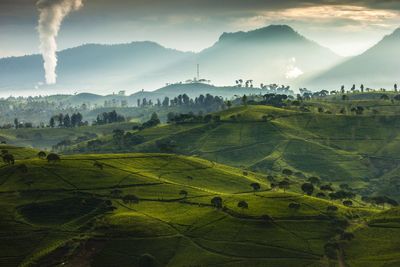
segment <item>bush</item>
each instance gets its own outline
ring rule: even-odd
[[[334,206],[328,206],[326,210],[329,212],[334,212],[338,211],[338,207]]]
[[[220,209],[218,208],[222,208],[222,204],[223,202],[221,197],[215,197],[211,199],[211,203],[214,207]]]
[[[59,161],[61,160],[60,156],[54,153],[52,153],[47,156],[47,160],[49,163],[52,162],[54,163]]]
[[[291,203],[287,206],[291,209],[296,210],[300,209],[300,206],[302,206],[298,203]]]
[[[141,267],[153,267],[157,266],[156,260],[155,259],[152,255],[148,254],[144,254],[142,255],[141,255],[138,262],[138,266]]]

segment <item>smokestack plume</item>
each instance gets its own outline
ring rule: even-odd
[[[46,75],[46,84],[55,84],[57,77],[56,73],[57,61],[57,46],[56,37],[57,37],[63,20],[70,12],[78,10],[83,6],[83,0],[39,0],[36,5],[39,12],[39,18],[38,27],[40,42],[40,50],[44,60],[44,67]]]

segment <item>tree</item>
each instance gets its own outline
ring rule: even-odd
[[[279,188],[284,190],[285,193],[288,188],[289,190],[290,184],[288,181],[284,180],[284,181],[279,182],[278,186]]]
[[[321,185],[320,188],[320,190],[325,191],[329,191],[333,192],[334,190],[331,185]]]
[[[133,195],[127,195],[122,198],[122,199],[125,204],[138,204],[139,202],[139,198],[137,196]]]
[[[15,160],[13,155],[8,153],[7,153],[3,155],[2,154],[3,160],[3,162],[9,165],[13,165],[15,164]]]
[[[284,176],[289,176],[293,175],[293,171],[292,171],[289,169],[283,169],[282,172],[282,174],[286,175]]]
[[[394,86],[394,91],[397,92],[398,90],[398,85],[396,83]]]
[[[18,129],[19,127],[19,122],[17,117],[16,119],[15,117],[14,122],[15,129]]]
[[[313,177],[308,178],[308,182],[309,182],[314,185],[319,185],[321,181],[318,177],[313,176]]]
[[[350,200],[345,200],[344,202],[343,200],[343,205],[349,207],[353,206],[353,202]]]
[[[364,91],[364,86],[365,85],[361,84],[360,89],[363,94]]]
[[[302,206],[298,203],[290,203],[288,206],[289,209],[296,210],[300,209],[300,206]]]
[[[40,159],[45,159],[47,155],[44,151],[40,151],[37,155]]]
[[[116,145],[122,146],[123,144],[124,136],[124,132],[125,134],[124,130],[119,129],[115,129],[114,131],[113,129],[113,140]]]
[[[145,254],[141,255],[138,261],[138,266],[141,267],[156,267],[157,265],[156,259],[151,255],[149,254]]]
[[[158,113],[153,112],[151,116],[151,119],[150,119],[154,124],[154,126],[160,124],[160,120],[157,114]]]
[[[49,122],[49,126],[52,128],[56,127],[55,126],[55,121],[54,117],[51,117],[50,121]]]
[[[382,100],[386,100],[384,101],[389,100],[389,96],[385,94],[381,95],[380,99]]]
[[[242,103],[243,105],[247,105],[247,96],[245,95],[243,95],[242,99]]]
[[[242,200],[243,201],[239,201],[237,205],[237,207],[241,208],[242,210],[247,209],[248,209],[248,203],[247,202]]]
[[[215,197],[211,199],[211,203],[214,207],[219,209],[222,208],[222,204],[223,202],[221,197]]]
[[[50,163],[52,163],[59,162],[61,160],[60,156],[54,153],[50,153],[47,157],[47,161]]]
[[[334,206],[329,206],[325,209],[329,212],[336,212],[338,209],[338,207]]]
[[[253,188],[254,194],[257,190],[258,192],[261,188],[261,187],[259,183],[252,183],[250,186]]]
[[[312,183],[304,183],[301,187],[302,191],[308,195],[310,196],[312,195],[314,191],[314,187]]]
[[[170,102],[169,98],[167,97],[165,97],[162,103],[163,108],[164,107],[168,107]]]
[[[101,170],[103,170],[104,167],[103,164],[97,161],[96,160],[93,164],[93,166]]]
[[[341,87],[341,93],[344,94],[345,92],[345,87],[343,84]]]
[[[63,123],[64,127],[68,128],[71,127],[71,120],[69,114],[66,114],[63,120]]]
[[[185,198],[187,197],[188,193],[186,190],[182,190],[179,192],[179,196],[180,195]]]

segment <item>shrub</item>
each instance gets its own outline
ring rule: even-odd
[[[55,154],[56,153],[52,153],[48,155],[47,158],[47,160],[50,164],[50,162],[54,163],[59,161],[61,160],[59,155]]]
[[[334,206],[328,206],[326,210],[329,212],[334,212],[338,211],[338,207]]]
[[[222,204],[223,202],[221,197],[215,197],[211,199],[211,203],[214,207],[219,209],[222,208]]]
[[[298,203],[291,203],[287,206],[291,209],[296,210],[300,209],[300,206],[302,206]]]
[[[153,267],[157,266],[156,260],[155,259],[152,255],[148,254],[144,254],[142,255],[141,255],[138,261],[138,266],[141,267]]]

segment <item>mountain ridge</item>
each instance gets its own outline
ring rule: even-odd
[[[179,51],[150,41],[134,42],[122,44],[86,44],[58,52],[59,64],[57,68],[58,82],[55,86],[41,85],[44,78],[43,61],[39,54],[8,59],[0,59],[0,89],[14,93],[19,91],[40,90],[47,92],[55,89],[62,92],[69,92],[82,91],[101,93],[118,90],[138,91],[144,88],[149,89],[160,88],[163,84],[186,80],[195,76],[197,63],[201,65],[201,77],[211,80],[216,84],[233,84],[236,79],[251,79],[263,84],[275,83],[288,84],[295,83],[301,79],[293,78],[288,78],[287,72],[293,69],[298,69],[298,73],[305,76],[332,66],[339,61],[340,57],[328,49],[306,38],[289,26],[285,25],[272,25],[246,32],[223,33],[214,45],[197,53]]]

